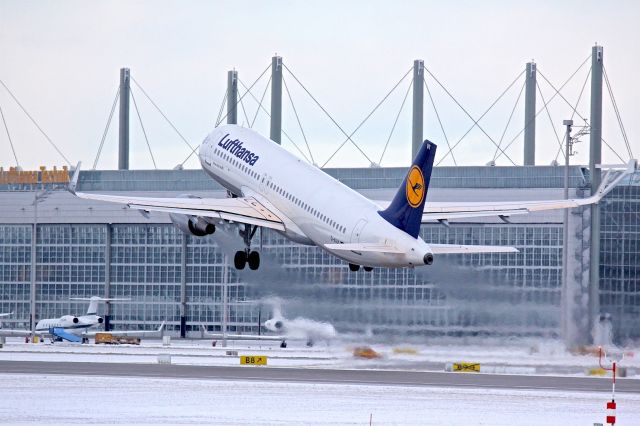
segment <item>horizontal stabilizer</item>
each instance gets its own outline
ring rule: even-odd
[[[363,252],[368,252],[391,253],[400,254],[404,252],[393,246],[384,244],[366,243],[350,243],[348,244],[325,244],[324,247],[330,250],[344,251]]]
[[[434,254],[459,254],[482,253],[516,253],[520,251],[514,247],[504,246],[493,246],[471,245],[440,244],[439,244],[428,244]]]

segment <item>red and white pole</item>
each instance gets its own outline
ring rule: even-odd
[[[606,371],[612,371],[612,397],[611,401],[606,404],[607,411],[606,422],[608,424],[614,425],[616,422],[615,410],[616,410],[615,394],[616,372],[616,364],[615,360],[612,364],[612,368],[607,368],[602,365],[602,347],[599,347],[599,364],[602,369]]]

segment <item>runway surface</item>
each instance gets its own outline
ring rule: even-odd
[[[605,378],[563,376],[542,376],[460,373],[372,370],[344,370],[312,368],[282,368],[251,366],[203,366],[113,363],[52,362],[13,361],[0,361],[0,373],[9,374],[107,376],[169,378],[226,380],[250,380],[272,382],[352,384],[486,388],[591,391],[611,391],[611,379]],[[619,379],[616,383],[616,392],[640,392],[640,379]]]

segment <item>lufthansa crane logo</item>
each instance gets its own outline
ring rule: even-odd
[[[406,195],[407,201],[411,207],[416,208],[420,206],[424,198],[425,190],[425,184],[423,175],[419,167],[413,166],[410,170],[407,178],[406,185]]]

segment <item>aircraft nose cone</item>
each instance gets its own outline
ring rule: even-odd
[[[428,253],[424,255],[423,260],[425,265],[431,265],[433,262],[433,255],[432,253]]]

